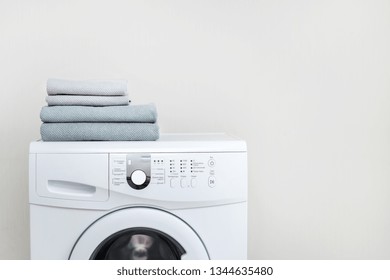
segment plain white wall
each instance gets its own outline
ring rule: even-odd
[[[45,82],[48,77],[77,79],[98,78],[124,78],[128,80],[131,99],[137,103],[156,102],[160,124],[162,132],[226,132],[247,139],[249,153],[249,257],[253,259],[344,259],[390,258],[390,1],[369,1],[337,0],[311,1],[298,0],[220,1],[127,1],[54,1],[46,0],[30,1],[0,0],[0,129],[0,259],[29,258],[27,159],[29,142],[39,138],[39,110],[45,103]]]

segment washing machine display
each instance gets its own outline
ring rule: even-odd
[[[175,135],[161,135],[160,141],[148,142],[35,142],[30,144],[29,166],[30,237],[32,259],[115,259],[146,260],[247,259],[247,155],[245,142],[223,134]]]
[[[166,185],[172,188],[180,187],[183,188],[195,188],[204,185],[212,188],[216,186],[216,159],[217,155],[187,154],[171,155],[157,154],[110,154],[111,182],[113,189],[121,189],[128,184],[132,189],[141,190],[145,188],[150,184],[157,185]]]

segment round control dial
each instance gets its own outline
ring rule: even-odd
[[[144,184],[146,182],[147,178],[147,177],[144,171],[140,170],[135,170],[131,175],[131,181],[136,185],[140,186]]]
[[[126,178],[128,185],[132,188],[136,190],[141,190],[145,188],[149,185],[151,178],[151,159],[150,161],[151,156],[148,154],[127,154],[125,163],[126,165]]]

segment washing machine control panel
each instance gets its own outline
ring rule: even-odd
[[[188,189],[206,186],[213,189],[217,185],[216,176],[216,168],[217,164],[215,156],[211,154],[190,153],[170,154],[147,154],[135,153],[133,154],[110,154],[110,185],[113,187],[123,188],[125,186],[130,187],[136,190],[141,190],[151,185],[163,185],[172,188]]]
[[[157,156],[152,159],[152,183],[159,185],[160,184],[168,185],[172,188],[195,188],[201,185],[206,185],[210,187],[216,187],[215,170],[216,161],[213,156],[207,155],[195,155],[187,154],[183,155],[177,154],[179,155],[174,155],[161,157]]]

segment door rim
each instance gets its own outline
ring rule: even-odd
[[[96,220],[84,230],[75,243],[69,255],[69,259],[89,259],[97,247],[109,236],[119,231],[138,227],[142,227],[155,229],[165,233],[175,240],[185,249],[186,253],[182,259],[210,259],[209,254],[205,245],[200,237],[190,225],[179,217],[165,210],[151,207],[139,206],[137,207],[128,207],[119,209],[106,214]]]

